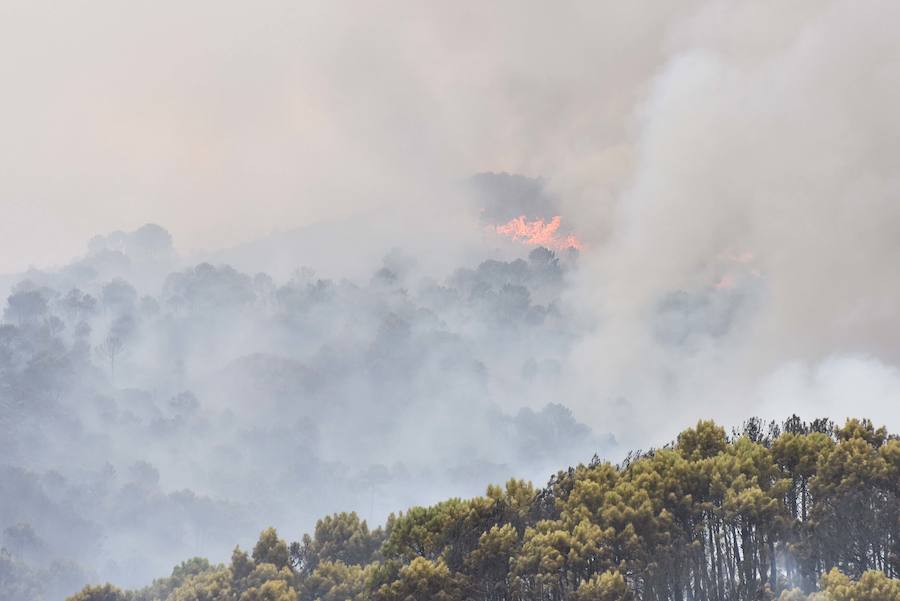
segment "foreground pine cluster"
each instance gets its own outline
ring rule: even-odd
[[[204,559],[191,559],[146,589],[124,592],[110,585],[87,587],[69,601],[466,601],[608,601],[631,600],[716,601],[737,600],[900,601],[900,439],[866,420],[848,420],[841,428],[821,419],[808,424],[793,416],[783,424],[764,424],[752,419],[731,436],[712,422],[704,421],[681,433],[671,446],[632,455],[619,466],[597,460],[557,473],[543,490],[518,480],[489,487],[485,496],[466,500],[451,499],[430,507],[417,507],[389,518],[384,528],[372,530],[355,514],[338,514],[318,521],[314,534],[289,545],[273,529],[265,530],[250,554],[236,548],[228,565],[212,565]]]

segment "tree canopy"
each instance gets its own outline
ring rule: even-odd
[[[450,499],[429,507],[415,507],[389,517],[384,527],[372,530],[354,513],[339,513],[318,521],[314,533],[288,545],[272,528],[265,530],[250,555],[236,547],[229,565],[214,566],[201,559],[187,561],[146,589],[123,592],[109,585],[86,588],[69,601],[464,601],[638,601],[900,601],[900,439],[864,419],[850,419],[840,428],[824,419],[806,423],[794,417],[779,425],[753,419],[731,434],[710,421],[700,421],[663,448],[632,454],[619,466],[598,459],[557,472],[542,490],[516,479],[487,489],[485,496],[468,499]]]

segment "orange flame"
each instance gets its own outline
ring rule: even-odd
[[[758,268],[752,267],[755,261],[755,254],[750,251],[734,252],[736,251],[728,251],[720,254],[718,259],[731,263],[746,266],[742,272],[751,274],[755,279],[761,277],[761,272]],[[739,279],[734,273],[726,272],[712,285],[713,289],[722,290],[730,289],[735,287]]]
[[[561,224],[561,216],[554,216],[548,224],[542,219],[527,222],[523,215],[509,221],[505,224],[494,226],[495,232],[526,244],[543,246],[558,250],[573,248],[579,250],[583,250],[583,244],[573,235],[569,234],[564,237],[560,237],[557,232]]]
[[[724,274],[713,286],[714,289],[730,289],[734,287],[736,282],[734,276],[730,274]]]

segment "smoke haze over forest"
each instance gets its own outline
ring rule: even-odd
[[[352,509],[375,525],[404,506],[480,493],[485,484],[515,476],[542,483],[557,467],[601,457],[617,462],[629,449],[658,446],[701,417],[736,426],[752,414],[767,419],[863,416],[900,431],[900,175],[895,164],[900,152],[900,5],[894,2],[566,2],[352,4],[339,2],[44,2],[5,0],[0,10],[0,543],[19,563],[54,574],[48,599],[61,599],[90,580],[139,586],[193,554],[223,561],[237,541],[248,545],[269,524],[296,539],[325,514]]]

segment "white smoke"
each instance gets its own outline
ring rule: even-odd
[[[667,37],[668,54],[635,112],[634,159],[612,218],[611,236],[590,255],[581,290],[597,309],[598,332],[579,354],[584,369],[591,363],[605,375],[588,384],[595,421],[606,412],[604,397],[624,397],[656,436],[671,435],[672,428],[707,414],[731,421],[758,410],[751,402],[760,380],[794,362],[813,362],[816,373],[838,370],[833,376],[819,375],[817,382],[842,382],[846,363],[823,359],[852,352],[855,363],[870,361],[874,372],[897,361],[897,310],[900,288],[895,269],[900,255],[900,179],[892,163],[900,148],[900,125],[893,108],[900,99],[900,88],[891,76],[900,62],[900,44],[892,31],[900,16],[896,5],[834,2],[781,11],[782,5],[764,4],[745,9],[713,3],[687,18],[674,21]],[[686,345],[662,343],[652,330],[660,299],[675,290],[686,290],[704,300],[729,294],[737,304],[726,329]],[[820,393],[799,391],[782,413],[801,407],[839,417],[856,412],[856,399],[849,389],[842,404],[817,405]],[[732,291],[712,288],[729,271],[743,274]],[[752,252],[750,266],[731,264],[722,256]],[[868,405],[876,420],[893,418],[875,403]]]

